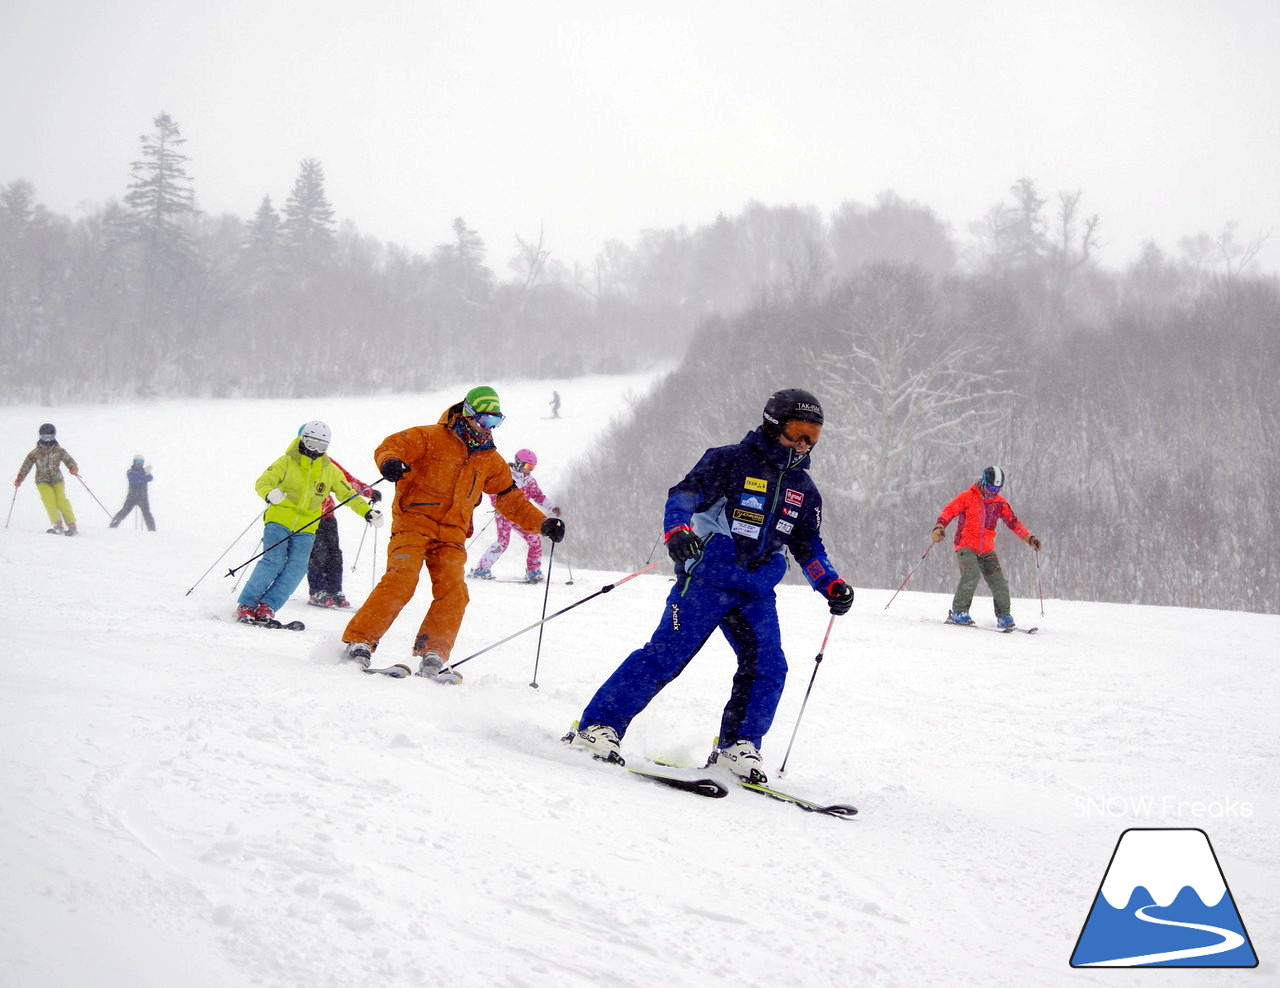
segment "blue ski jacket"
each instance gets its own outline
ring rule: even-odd
[[[775,586],[785,574],[786,565],[782,550],[789,549],[812,588],[826,596],[830,585],[841,578],[829,559],[820,536],[822,498],[808,473],[809,455],[800,455],[766,438],[758,427],[737,444],[708,449],[685,478],[670,489],[664,515],[665,532],[687,524],[704,544],[702,557],[677,566],[678,571],[726,586],[738,584]]]

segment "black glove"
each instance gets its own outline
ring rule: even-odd
[[[559,518],[550,517],[543,520],[540,529],[541,534],[549,539],[554,543],[558,543],[562,541],[565,535],[565,523]]]
[[[686,527],[682,527],[673,530],[666,535],[666,545],[670,558],[677,564],[693,560],[701,556],[702,542]]]
[[[842,580],[835,580],[827,589],[829,611],[834,615],[844,615],[851,609],[854,598],[854,590]]]
[[[372,488],[367,495],[367,499],[370,503],[377,504],[382,498],[382,492]]]
[[[404,475],[408,473],[410,468],[401,460],[397,458],[390,458],[381,465],[381,473],[384,478],[394,483],[398,482]]]

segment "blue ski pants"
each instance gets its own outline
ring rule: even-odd
[[[263,543],[268,549],[257,562],[238,599],[239,605],[256,605],[263,602],[274,611],[279,611],[306,574],[315,535],[309,532],[296,534],[289,538],[290,529],[275,522],[267,522],[264,528]]]
[[[623,736],[631,722],[666,685],[678,676],[718,627],[737,656],[738,665],[722,715],[719,738],[722,745],[745,739],[759,747],[773,720],[786,681],[787,666],[782,647],[773,586],[782,575],[765,581],[769,586],[752,592],[715,586],[703,580],[679,574],[665,604],[663,618],[647,644],[631,653],[595,693],[581,716],[580,726],[609,725]]]

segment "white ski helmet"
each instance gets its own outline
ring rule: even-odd
[[[998,491],[1005,485],[1005,477],[1004,472],[999,466],[988,466],[984,470],[979,482],[980,486],[994,491]]]
[[[331,432],[329,426],[322,421],[314,420],[303,425],[299,430],[298,434],[304,447],[310,451],[318,455],[325,452],[331,442]]]

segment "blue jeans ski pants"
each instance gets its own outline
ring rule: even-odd
[[[678,676],[717,628],[725,635],[737,658],[738,665],[727,703],[723,710],[719,734],[721,745],[744,739],[759,747],[773,720],[785,683],[787,671],[773,589],[755,595],[716,587],[698,579],[679,576],[667,599],[661,622],[646,645],[631,653],[594,695],[581,716],[580,726],[609,725],[622,737],[632,721],[665,686]]]
[[[256,605],[263,602],[274,611],[280,610],[306,574],[315,534],[302,533],[286,539],[290,532],[289,528],[274,522],[267,522],[264,528],[263,543],[268,549],[257,562],[238,599],[239,605]]]

